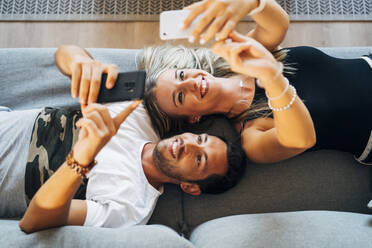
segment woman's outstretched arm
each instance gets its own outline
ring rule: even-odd
[[[262,43],[269,51],[275,51],[284,38],[289,26],[289,18],[287,14],[275,0],[203,0],[185,8],[192,11],[185,21],[185,27],[186,29],[199,14],[204,14],[192,32],[192,36],[191,40],[195,40],[199,38],[202,44],[208,41],[214,37],[219,40],[223,40],[227,38],[229,34],[234,30],[239,21],[261,5],[263,9],[252,16],[253,19],[256,23],[256,27],[251,31],[247,35]]]
[[[266,4],[262,11],[252,16],[257,26],[246,35],[250,37],[261,43],[262,45],[270,51],[275,51],[284,39],[286,34],[289,27],[289,16],[275,0],[266,0]]]
[[[233,41],[229,43],[223,42],[218,43],[211,49],[215,52],[226,59],[230,65],[232,70],[241,74],[259,79],[261,84],[264,88],[269,99],[268,103],[272,110],[274,118],[261,118],[248,122],[242,133],[242,144],[248,157],[255,162],[266,163],[279,161],[296,155],[313,146],[316,141],[315,131],[312,119],[308,110],[296,93],[295,89],[289,84],[286,78],[282,75],[281,66],[274,58],[270,52],[266,50],[263,46],[253,39],[234,32],[229,36]]]

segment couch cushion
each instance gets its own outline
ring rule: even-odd
[[[184,215],[191,231],[196,226],[206,221],[225,216],[239,214],[297,211],[306,210],[332,210],[365,213],[372,213],[366,206],[372,197],[370,189],[371,181],[370,172],[372,167],[362,165],[356,162],[351,154],[329,150],[321,150],[323,151],[307,152],[291,159],[274,164],[249,164],[242,181],[234,188],[221,195],[203,195],[196,197],[184,194]]]
[[[183,227],[184,225],[182,215],[183,214],[182,209],[182,194],[180,194],[181,189],[176,185],[167,184],[164,188],[164,192],[159,198],[157,204],[151,217],[148,223],[151,224],[162,224],[172,228],[179,233],[183,233]]]
[[[368,54],[372,52],[372,47],[325,47],[319,49],[321,50],[328,54],[328,55],[340,58],[357,58]]]
[[[68,226],[46,230],[30,234],[26,234],[21,231],[18,226],[18,221],[12,220],[0,220],[0,241],[1,247],[10,247],[14,248],[21,247],[47,248],[52,247],[115,247],[142,248],[172,248],[176,247],[187,248],[195,247],[187,240],[181,237],[174,231],[167,227],[159,225],[146,225],[115,229],[107,228]]]
[[[324,211],[305,211],[298,212],[263,214],[239,215],[221,218],[203,224],[194,230],[189,240],[197,247],[210,248],[224,248],[228,247],[241,248],[269,247],[282,248],[300,247],[305,248],[342,248],[371,247],[372,241],[372,217],[368,215],[352,213]]]

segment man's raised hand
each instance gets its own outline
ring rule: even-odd
[[[94,159],[98,153],[117,132],[120,126],[134,109],[135,110],[142,101],[135,101],[112,119],[106,106],[99,104],[90,104],[82,110],[83,112],[83,116],[76,124],[77,127],[81,128],[78,139],[73,148],[74,159],[84,166],[88,166]]]

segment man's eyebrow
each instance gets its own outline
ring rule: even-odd
[[[175,91],[173,91],[172,94],[172,99],[175,106],[177,107],[175,99]]]
[[[174,90],[172,93],[172,99],[175,106],[177,107],[176,101],[175,98],[175,94],[176,94]],[[175,71],[175,80],[177,80],[177,68]]]
[[[206,170],[208,167],[208,154],[204,151],[205,160],[205,164],[204,169]],[[204,142],[206,142],[208,138],[208,134],[205,134]]]
[[[204,169],[205,171],[208,167],[208,155],[205,151],[204,153],[205,159],[205,164]]]

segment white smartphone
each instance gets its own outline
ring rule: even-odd
[[[185,19],[186,19],[190,12],[190,10],[174,10],[170,11],[165,11],[160,14],[160,37],[162,40],[179,39],[187,39],[190,35],[196,24],[200,19],[202,15],[199,15],[199,16],[195,18],[191,25],[185,30],[182,29],[183,23]]]

